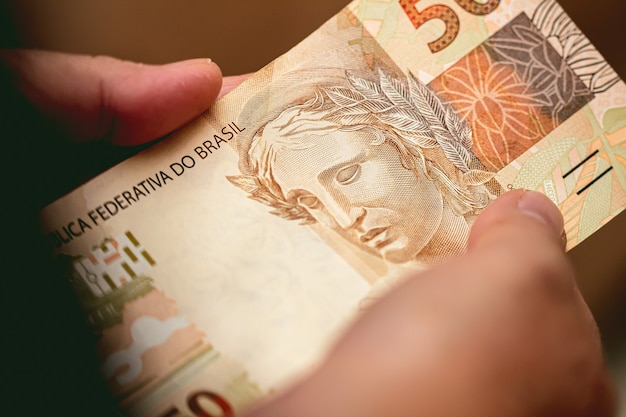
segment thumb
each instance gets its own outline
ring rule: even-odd
[[[474,223],[468,241],[468,248],[470,252],[493,246],[500,246],[504,241],[508,245],[512,245],[521,250],[531,247],[559,247],[563,250],[565,243],[565,236],[563,230],[563,218],[558,208],[547,197],[540,193],[521,189],[511,191],[501,196],[484,210]]]
[[[498,198],[481,213],[473,224],[468,241],[468,256],[464,257],[464,268],[474,273],[474,279],[484,283],[498,282],[508,286],[527,285],[549,288],[553,291],[569,293],[577,290],[573,272],[564,254],[563,218],[559,210],[546,196],[537,192],[518,189],[506,193]]]
[[[602,358],[595,324],[579,300],[569,266],[563,253],[560,236],[564,222],[558,210],[546,197],[534,192],[519,190],[504,194],[480,214],[471,233],[471,247],[468,254],[415,275],[394,289],[367,310],[336,345],[325,361],[310,378],[256,411],[254,416],[301,415],[352,415],[367,416],[400,415],[503,416],[536,415],[605,416],[610,397],[602,367]]]
[[[198,115],[214,102],[220,90],[222,77],[219,67],[208,59],[195,59],[164,65],[144,65],[102,56],[88,56],[33,50],[0,50],[0,58],[14,75],[14,81],[20,89],[39,109],[43,115],[51,118],[63,128],[71,139],[82,141],[105,139],[117,144],[136,145],[161,137]]]
[[[579,372],[579,387],[588,387],[566,401],[568,406],[578,408],[580,414],[570,413],[570,415],[599,416],[614,416],[615,398],[610,379],[604,369],[599,335],[595,322],[576,285],[573,272],[563,255],[566,241],[563,218],[557,207],[543,194],[531,191],[515,190],[503,195],[484,210],[473,225],[468,242],[468,253],[463,266],[466,270],[481,272],[475,278],[494,283],[504,282],[524,288],[527,296],[529,287],[535,289],[533,299],[537,300],[548,294],[548,303],[554,311],[563,310],[564,303],[576,311],[577,325],[587,344],[588,354],[587,359],[578,363],[579,369],[583,369],[582,362],[591,370],[584,379]],[[561,386],[567,386],[572,381],[561,380]],[[543,319],[548,320],[550,314],[544,314]],[[572,342],[568,348],[576,344]],[[558,356],[564,356],[562,351]]]

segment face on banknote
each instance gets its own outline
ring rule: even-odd
[[[626,205],[626,87],[554,0],[486,1],[442,0],[437,3],[412,0],[360,0],[350,4],[290,52],[268,65],[198,118],[160,144],[119,165],[44,209],[41,216],[44,232],[63,263],[90,323],[98,331],[103,375],[124,412],[131,416],[230,415],[240,412],[313,367],[341,329],[387,287],[410,271],[438,263],[463,252],[471,225],[484,208],[507,189],[524,188],[545,192],[563,212],[569,249],[618,215]]]

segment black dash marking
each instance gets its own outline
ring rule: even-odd
[[[579,195],[589,188],[592,185],[597,181],[599,180],[605,175],[613,169],[613,167],[611,166],[604,171],[597,177],[594,179],[588,184],[578,191],[577,190],[577,195]]]
[[[563,179],[570,175],[571,174],[577,169],[585,163],[599,152],[599,150],[595,150],[593,153],[588,156],[583,160],[564,174],[562,176]]]

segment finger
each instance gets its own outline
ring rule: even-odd
[[[471,247],[467,255],[428,270],[406,281],[368,309],[335,347],[325,363],[306,381],[257,411],[255,416],[304,414],[315,415],[501,415],[585,415],[573,412],[560,414],[559,410],[581,410],[590,402],[585,394],[594,374],[602,370],[600,351],[594,347],[597,334],[592,325],[588,332],[584,321],[592,317],[578,311],[571,271],[561,248],[559,239],[563,224],[559,211],[548,199],[537,193],[519,190],[503,195],[480,215],[472,232]],[[572,367],[565,350],[572,351],[575,346],[583,352],[579,360],[574,360],[580,381],[570,377]],[[553,296],[555,291],[544,291],[543,280],[569,283],[547,287],[566,287],[565,297]],[[592,398],[596,411],[605,405],[606,386],[601,384]],[[547,408],[557,412],[543,413]]]
[[[499,240],[499,230],[506,229],[501,233],[513,233],[516,239],[522,239],[525,243],[530,240],[544,239],[560,243],[563,229],[563,218],[557,207],[545,196],[541,193],[523,190],[513,190],[503,195],[484,210],[474,223],[468,242],[468,246],[471,250],[483,244],[487,244],[493,240]],[[516,228],[517,223],[531,226],[532,231],[528,232],[525,228]],[[538,235],[533,232],[537,231]]]
[[[116,144],[135,145],[155,139],[168,133],[198,115],[214,102],[221,88],[221,72],[218,66],[206,59],[196,59],[158,66],[139,64],[102,56],[86,56],[31,50],[10,50],[2,52],[2,59],[15,74],[17,84],[24,93],[45,115],[50,117],[66,130],[70,138],[82,141],[104,138]]]
[[[370,308],[363,320],[355,325],[337,347],[320,377],[322,387],[340,379],[343,369],[350,368],[346,373],[351,385],[368,394],[363,397],[372,398],[384,379],[384,386],[393,388],[384,403],[367,404],[367,408],[381,407],[375,415],[390,414],[379,410],[393,406],[408,410],[416,404],[428,411],[405,414],[440,415],[520,415],[535,408],[554,407],[582,410],[591,399],[582,395],[603,369],[594,320],[579,300],[572,272],[559,242],[563,223],[561,214],[551,201],[539,193],[517,190],[502,196],[481,213],[472,229],[468,254],[414,276]],[[571,371],[570,363],[578,365],[580,380],[562,378]],[[574,346],[580,348],[580,356],[571,360],[562,350]],[[437,396],[444,391],[457,400],[449,404]],[[357,373],[359,362],[368,364],[367,375]],[[529,399],[528,409],[516,402],[523,396]],[[554,398],[542,398],[542,392],[560,392]],[[414,371],[403,375],[401,370],[413,363]],[[388,377],[394,368],[397,381],[403,378],[399,384]],[[424,387],[422,396],[412,390],[416,386]],[[471,384],[458,376],[471,375]],[[559,403],[559,396],[566,398],[569,405]],[[526,385],[526,381],[536,381],[530,390]],[[598,396],[606,394],[599,386]],[[414,404],[406,398],[418,398]],[[360,358],[377,358],[370,362]]]
[[[235,88],[247,79],[253,74],[252,73],[245,74],[234,76],[230,76],[224,77],[221,90],[219,94],[218,99],[229,93],[233,89]]]
[[[468,268],[481,272],[477,278],[488,282],[506,277],[509,283],[517,281],[524,285],[553,285],[553,289],[559,288],[568,292],[575,289],[574,275],[564,255],[562,242],[563,218],[558,208],[544,195],[535,191],[515,190],[503,195],[484,210],[474,223],[468,241]]]
[[[499,294],[500,301],[505,304],[516,305],[519,312],[524,312],[518,326],[511,319],[508,325],[518,333],[526,323],[544,331],[543,336],[537,331],[534,341],[527,337],[519,339],[514,345],[524,354],[534,353],[536,357],[542,357],[544,370],[528,368],[523,370],[512,359],[510,375],[520,375],[531,369],[546,387],[560,387],[562,392],[579,393],[570,397],[566,404],[557,402],[555,405],[579,411],[568,415],[588,415],[582,410],[589,409],[595,416],[609,416],[612,403],[612,396],[609,382],[605,377],[600,340],[596,324],[577,287],[574,273],[565,256],[562,236],[563,218],[557,207],[544,195],[536,192],[521,190],[516,190],[503,195],[480,214],[472,228],[468,244],[468,255],[459,262],[459,271],[472,271],[467,277],[486,288],[490,286]],[[583,346],[580,356],[572,360],[578,369],[579,381],[563,378],[564,373],[558,367],[559,360],[566,357],[562,350],[552,348],[560,343],[564,346]],[[568,343],[561,342],[567,337],[571,337]],[[553,366],[558,370],[545,372]],[[543,337],[544,342],[537,343]]]

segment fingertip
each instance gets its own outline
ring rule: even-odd
[[[222,74],[219,66],[209,59],[194,59],[158,66],[145,66],[141,73],[137,73],[129,80],[123,80],[129,87],[125,90],[119,86],[115,89],[120,93],[111,107],[118,110],[118,124],[110,137],[112,143],[122,145],[138,145],[160,137],[178,128],[199,115],[216,101],[222,85]]]
[[[534,191],[520,190],[520,196],[517,205],[518,209],[523,213],[535,218],[543,222],[551,228],[559,239],[563,230],[564,222],[563,217],[558,208],[548,197],[543,194]]]
[[[222,87],[223,81],[222,73],[220,67],[213,61],[209,58],[196,58],[164,65],[164,69],[174,69],[177,73],[182,72],[184,77],[188,79],[193,89],[197,89],[207,106],[213,103],[217,98]]]
[[[534,230],[539,230],[549,239],[553,240],[562,246],[563,226],[563,218],[557,206],[547,197],[539,192],[517,189],[506,193],[501,196],[482,212],[472,227],[467,247],[475,247],[479,241],[484,240],[485,236],[497,228],[501,229],[506,225],[512,225],[509,233],[524,234],[535,233]]]

